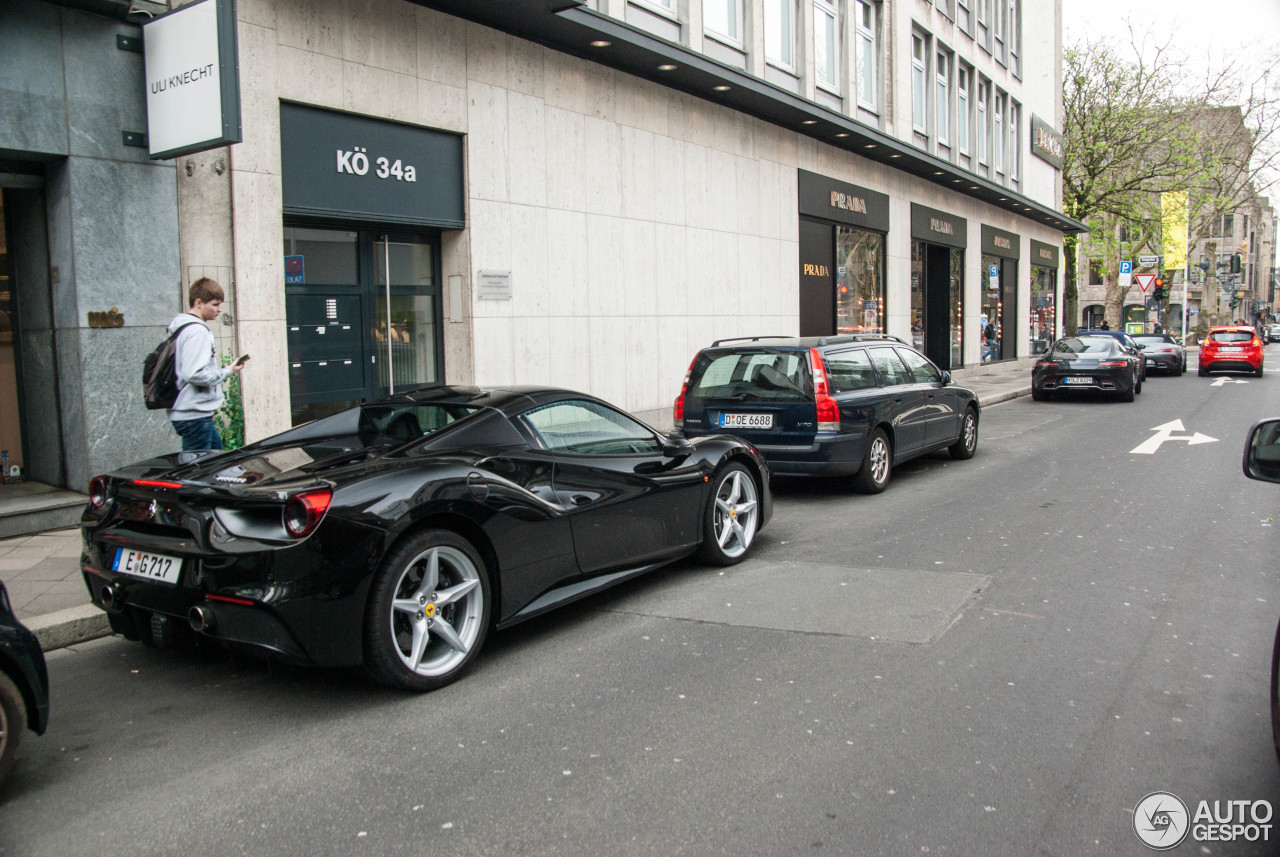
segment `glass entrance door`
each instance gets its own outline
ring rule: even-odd
[[[297,226],[284,228],[285,278],[292,421],[294,425],[341,411],[362,401],[443,381],[437,244],[435,236],[404,233],[381,233],[370,230],[318,228]]]

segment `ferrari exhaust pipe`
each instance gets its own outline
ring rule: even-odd
[[[207,605],[197,605],[190,608],[187,615],[190,626],[194,632],[201,633],[209,631],[215,626],[216,618],[212,610]]]
[[[110,585],[104,585],[100,591],[100,599],[103,606],[108,609],[117,611],[123,609],[123,597],[115,588]]]

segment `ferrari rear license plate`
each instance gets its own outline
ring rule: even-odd
[[[182,559],[148,552],[118,548],[111,568],[115,572],[150,580],[171,584],[177,584],[182,565]]]
[[[745,428],[770,429],[773,425],[773,414],[736,414],[722,413],[719,424],[721,428]]]
[[[1093,378],[1089,376],[1074,376],[1064,378],[1064,383],[1068,385],[1089,385],[1093,383]]]

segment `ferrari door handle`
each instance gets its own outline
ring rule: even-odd
[[[570,498],[574,505],[581,506],[589,504],[593,499],[590,495],[582,494],[575,494]]]

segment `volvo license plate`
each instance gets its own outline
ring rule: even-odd
[[[182,559],[159,554],[122,548],[118,548],[112,566],[112,570],[119,573],[169,584],[177,584],[182,566]]]
[[[720,428],[738,428],[771,429],[773,425],[773,414],[738,414],[722,413],[719,424]]]
[[[1064,378],[1064,383],[1068,385],[1089,385],[1093,384],[1094,380],[1091,376],[1073,376]]]

